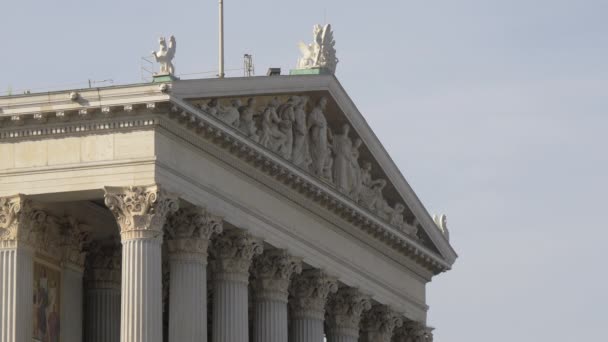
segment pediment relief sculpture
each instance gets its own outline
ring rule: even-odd
[[[281,156],[299,168],[312,174],[328,183],[360,206],[370,211],[388,223],[412,237],[417,238],[418,229],[412,216],[406,219],[406,206],[401,198],[395,198],[396,191],[391,188],[392,198],[386,196],[387,189],[393,187],[386,179],[373,176],[383,173],[369,152],[365,153],[366,158],[362,157],[362,151],[366,149],[361,139],[355,135],[345,118],[334,109],[329,113],[328,98],[324,96],[285,95],[283,96],[262,96],[245,98],[209,99],[192,101],[198,108],[209,115],[217,118],[265,148]]]

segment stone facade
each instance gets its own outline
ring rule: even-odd
[[[425,288],[434,275],[449,270],[456,257],[444,230],[435,224],[334,77],[322,76],[180,81],[160,84],[140,85],[0,98],[0,284],[11,284],[0,292],[0,342],[18,342],[59,337],[61,341],[109,341],[132,342],[190,341],[239,342],[322,341],[431,341],[433,330],[425,325],[427,312]]]

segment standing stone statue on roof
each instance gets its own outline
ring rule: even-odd
[[[330,23],[324,26],[320,25],[315,25],[313,29],[313,36],[314,40],[311,44],[299,43],[299,47],[302,54],[302,57],[298,59],[297,69],[325,69],[334,75],[338,61],[336,57],[335,42]]]
[[[153,51],[153,55],[155,58],[156,62],[160,64],[160,70],[159,75],[174,75],[175,70],[172,61],[175,55],[176,47],[176,41],[174,36],[171,35],[168,46],[164,36],[159,38],[159,51]]]

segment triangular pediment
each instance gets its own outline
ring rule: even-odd
[[[173,83],[172,96],[176,102],[187,103],[200,112],[220,120],[244,137],[287,161],[293,166],[315,177],[336,190],[362,209],[414,239],[441,257],[450,266],[457,257],[446,236],[432,219],[352,101],[334,76],[320,76],[256,77],[235,79],[178,81]]]

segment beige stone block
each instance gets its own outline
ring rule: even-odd
[[[43,140],[39,141],[35,141],[19,142],[14,145],[14,164],[15,168],[19,168],[43,166],[47,166],[47,141]]]
[[[0,144],[0,170],[3,169],[9,169],[14,168],[14,144],[5,143],[4,144]]]
[[[81,138],[64,138],[62,139],[53,139],[48,141],[48,165],[72,164],[79,163],[81,154],[80,141]]]
[[[114,159],[114,135],[93,135],[81,138],[81,160],[84,162],[110,160]]]
[[[154,131],[140,131],[138,132],[120,133],[115,135],[114,157],[117,159],[148,157],[154,156]]]

